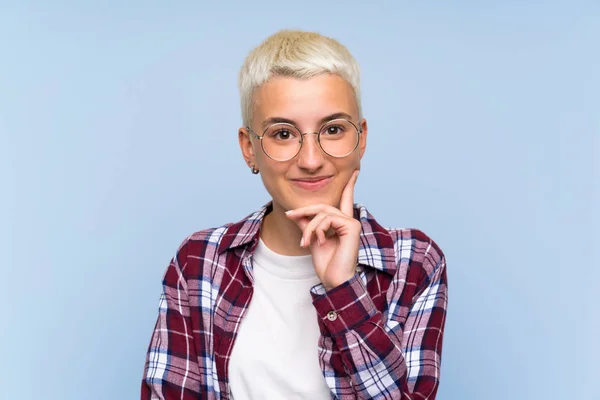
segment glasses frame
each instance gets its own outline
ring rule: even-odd
[[[265,155],[271,159],[278,162],[286,162],[295,158],[301,151],[304,140],[304,136],[311,134],[317,135],[317,142],[321,150],[327,155],[334,158],[343,158],[348,156],[354,152],[358,147],[360,143],[360,136],[362,133],[362,127],[360,128],[350,120],[343,118],[338,118],[326,122],[321,126],[317,132],[307,132],[303,133],[300,129],[293,124],[284,122],[275,123],[271,124],[265,128],[262,135],[256,134],[248,125],[246,128],[253,136],[260,140],[262,150]],[[272,157],[265,151],[263,138],[268,130],[275,125],[279,125],[290,126],[300,133],[299,141],[300,145],[297,152],[290,158],[283,160],[279,160]],[[320,131],[321,133],[324,127],[337,121],[342,121],[350,123],[355,129],[357,133],[357,141],[355,147],[345,155],[341,156],[336,156],[329,153],[324,149],[321,143]]]

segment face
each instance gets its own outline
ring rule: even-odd
[[[324,153],[317,141],[317,135],[304,135],[302,147],[299,153],[291,160],[282,162],[271,159],[263,152],[260,141],[243,127],[239,131],[239,140],[243,155],[249,166],[256,166],[267,190],[273,198],[274,209],[288,210],[311,204],[323,203],[338,207],[343,189],[354,171],[360,168],[360,161],[366,148],[367,127],[366,120],[358,121],[358,109],[352,87],[338,75],[324,74],[307,79],[299,79],[288,77],[275,77],[256,90],[252,129],[258,136],[264,133],[264,124],[269,125],[269,121],[280,119],[290,120],[301,132],[318,132],[325,120],[334,115],[345,114],[362,131],[358,146],[348,157],[336,158]]]

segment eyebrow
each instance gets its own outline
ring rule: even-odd
[[[290,119],[279,117],[272,117],[265,120],[261,125],[263,130],[269,126],[276,123],[285,123],[297,126],[296,122]],[[318,122],[322,125],[332,120],[339,119],[345,119],[352,120],[352,117],[348,114],[344,112],[337,112],[324,117]]]

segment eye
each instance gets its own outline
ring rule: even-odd
[[[286,129],[279,129],[273,132],[272,132],[270,136],[276,139],[281,140],[283,141],[288,140],[294,137],[294,135],[290,130]]]
[[[329,125],[331,126],[327,126],[323,133],[329,136],[334,136],[342,134],[344,131],[345,130],[343,126],[337,125]]]

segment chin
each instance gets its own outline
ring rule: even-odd
[[[306,206],[317,204],[326,204],[335,207],[339,207],[339,200],[335,199],[330,196],[308,195],[302,196],[295,196],[291,198],[285,199],[287,200],[280,203],[284,208],[289,209],[294,209]]]
[[[274,204],[285,210],[290,210],[316,204],[326,204],[338,208],[341,196],[336,187],[333,184],[332,186],[321,190],[311,192],[309,191],[302,191],[292,186],[285,188],[279,188],[279,190],[268,190],[273,200]]]

